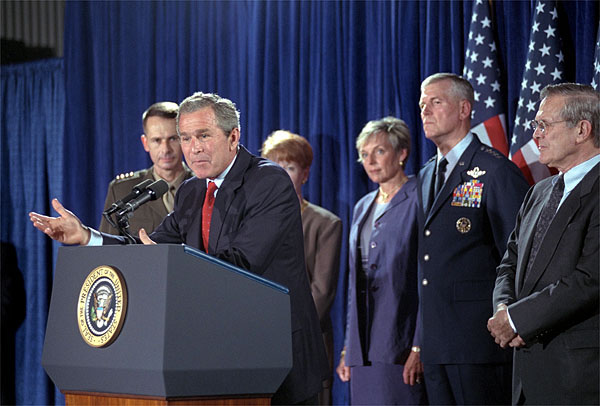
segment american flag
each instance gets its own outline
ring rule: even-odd
[[[529,43],[527,59],[523,76],[513,132],[511,139],[510,157],[520,168],[527,179],[532,184],[550,175],[550,168],[538,162],[539,154],[537,146],[532,137],[533,131],[530,127],[530,122],[534,119],[538,109],[540,92],[546,85],[559,83],[563,82],[564,72],[564,56],[561,50],[558,28],[558,15],[554,1],[537,1]]]
[[[595,51],[594,65],[593,74],[591,85],[595,90],[600,91],[600,26],[599,26],[597,35]]]
[[[476,133],[482,142],[501,151],[504,155],[508,155],[508,148],[505,113],[502,103],[502,93],[496,43],[493,35],[492,24],[489,4],[487,0],[478,0],[474,3],[463,75],[470,82],[474,89],[475,102],[472,113],[472,132]]]

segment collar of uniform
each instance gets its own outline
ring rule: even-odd
[[[184,163],[182,163],[182,167],[183,169],[181,173],[171,182],[167,181],[169,188],[169,189],[174,188],[176,190],[186,178],[187,174],[186,167]],[[152,170],[152,176],[155,181],[157,180],[164,179],[157,175],[155,171],[153,165]]]
[[[448,163],[446,167],[445,176],[446,181],[452,172],[454,168],[457,164],[460,158],[464,152],[473,140],[473,134],[469,132],[462,140],[458,143],[444,156],[438,148],[437,153],[437,162],[439,163],[442,157],[446,158]]]

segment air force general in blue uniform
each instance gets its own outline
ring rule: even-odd
[[[500,262],[521,203],[529,187],[518,168],[498,151],[482,144],[470,130],[470,120],[473,92],[471,85],[464,79],[452,74],[437,74],[425,80],[421,87],[421,114],[425,135],[438,146],[437,156],[426,163],[419,174],[419,277],[421,353],[429,401],[433,404],[504,404],[510,402],[510,353],[499,348],[490,337],[486,325],[492,306],[492,296],[496,275],[496,268]],[[439,175],[439,186],[436,197],[436,179]]]

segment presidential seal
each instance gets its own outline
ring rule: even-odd
[[[123,325],[127,307],[127,290],[121,273],[114,267],[104,265],[96,268],[88,275],[84,282],[79,295],[77,313],[79,330],[85,342],[92,347],[102,347],[110,345],[118,336]]]

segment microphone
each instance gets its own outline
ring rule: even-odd
[[[133,187],[131,192],[120,200],[112,204],[110,208],[103,212],[104,215],[110,215],[114,213],[119,210],[124,208],[125,204],[141,194],[145,189],[151,185],[153,181],[148,179],[141,182]]]
[[[123,208],[117,213],[117,217],[122,217],[130,213],[132,213],[140,206],[149,201],[156,200],[167,192],[169,187],[167,182],[161,179],[154,182],[148,186],[145,190],[125,204]]]

